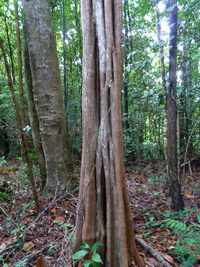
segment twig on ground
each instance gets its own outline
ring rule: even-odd
[[[138,237],[136,237],[136,240],[139,245],[142,246],[143,249],[150,254],[161,264],[160,267],[172,267],[172,265],[167,262],[163,257],[161,253],[157,251],[152,247],[148,244],[142,239]]]

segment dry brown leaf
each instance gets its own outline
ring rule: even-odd
[[[38,258],[36,262],[36,265],[33,267],[48,267],[48,265],[47,265],[45,260],[43,256],[42,256],[38,257]]]
[[[186,193],[185,196],[187,199],[193,199],[194,197],[195,196],[191,193]]]
[[[23,251],[28,252],[32,250],[34,246],[34,243],[30,241],[31,242],[26,242],[23,247]]]

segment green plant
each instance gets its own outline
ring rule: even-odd
[[[26,267],[27,265],[27,258],[20,260],[15,263],[13,267]]]
[[[200,254],[200,233],[199,228],[200,226],[197,224],[192,224],[188,225],[188,224],[182,221],[175,219],[166,219],[168,220],[164,220],[163,225],[168,228],[169,228],[176,234],[178,239],[176,243],[176,246],[172,249],[172,253],[174,253],[179,261],[182,262],[180,266],[185,267],[191,267],[198,261],[198,257]]]
[[[0,266],[5,267],[9,267],[9,265],[5,262],[3,257],[1,255],[0,257],[0,264],[3,264]]]
[[[83,243],[82,243],[79,250],[72,255],[72,259],[74,263],[76,263],[82,261],[84,267],[99,267],[103,262],[102,260],[99,252],[103,245],[103,244],[99,242],[95,242],[95,243],[91,245],[85,242]]]
[[[162,213],[163,216],[167,219],[173,219],[183,221],[181,220],[187,221],[194,212],[197,212],[197,209],[195,208],[188,208],[190,209],[185,208],[185,209],[175,212],[170,210],[168,210]]]
[[[0,167],[7,166],[8,164],[7,165],[7,161],[5,157],[6,156],[1,156],[0,159]]]
[[[154,185],[164,184],[165,183],[167,178],[166,177],[165,175],[159,175],[161,176],[154,175],[150,175],[152,176],[149,176],[148,180],[149,184]]]
[[[10,193],[0,191],[0,202],[9,201],[10,199]]]
[[[27,165],[23,163],[21,163],[17,173],[17,175],[19,182],[23,189],[24,188],[25,188],[29,186],[30,182],[28,176]],[[34,165],[33,166],[33,175],[34,177],[38,177],[40,176],[39,171],[39,170],[38,166]]]
[[[155,159],[159,159],[160,157],[159,147],[157,143],[151,142],[150,140],[146,140],[143,144],[143,151],[144,159],[148,160]]]

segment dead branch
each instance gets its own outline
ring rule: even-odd
[[[141,246],[142,246],[143,249],[150,254],[162,265],[159,266],[164,267],[171,267],[173,266],[169,264],[163,257],[161,253],[157,251],[152,247],[148,244],[142,239],[138,237],[136,237],[136,242]]]

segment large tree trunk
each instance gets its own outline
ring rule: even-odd
[[[83,119],[83,138],[82,159],[79,204],[77,215],[76,228],[76,249],[84,241],[91,243],[99,240],[104,246],[102,253],[103,262],[105,267],[125,267],[132,266],[134,260],[138,266],[144,266],[139,256],[136,248],[131,217],[128,203],[127,192],[124,177],[122,138],[121,99],[122,77],[121,32],[121,21],[122,5],[120,0],[112,1],[114,0],[82,0],[81,3],[83,39],[83,95],[82,99]],[[80,262],[79,266],[83,266]]]
[[[34,95],[34,99],[39,118],[40,129],[45,157],[47,173],[47,190],[53,193],[57,187],[57,189],[62,188],[64,184],[68,181],[69,175],[69,168],[68,170],[70,160],[68,150],[66,136],[66,123],[64,113],[64,106],[63,95],[61,89],[61,84],[60,80],[55,38],[52,30],[50,10],[48,0],[23,0],[23,4],[25,16],[25,24],[27,35],[28,46],[33,83]]]
[[[169,52],[169,83],[167,93],[167,157],[168,171],[169,187],[171,199],[171,207],[175,210],[179,210],[183,208],[184,204],[181,192],[181,186],[178,173],[178,168],[177,145],[177,104],[176,87],[177,81],[176,77],[177,45],[177,0],[169,0],[169,6],[170,14],[169,23],[170,29]]]

